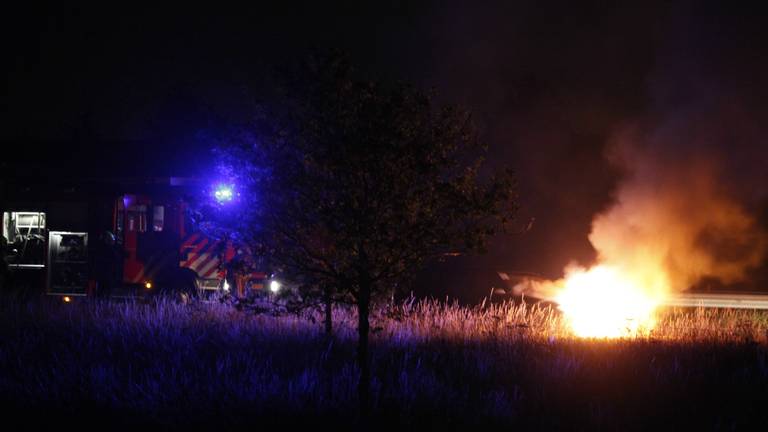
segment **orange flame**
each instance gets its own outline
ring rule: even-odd
[[[661,296],[650,293],[640,285],[638,279],[619,271],[615,268],[605,265],[598,265],[588,270],[576,267],[569,269],[566,277],[558,283],[560,287],[555,299],[574,333],[582,337],[612,337],[635,336],[652,329],[655,324],[654,312],[663,300]]]
[[[564,279],[545,284],[576,335],[587,337],[611,337],[632,336],[653,329],[655,311],[673,291],[686,290],[704,277],[720,279],[724,284],[743,280],[746,269],[761,262],[768,243],[766,235],[747,211],[719,182],[715,163],[708,159],[692,159],[683,164],[667,162],[652,151],[634,145],[629,141],[613,148],[614,158],[626,171],[626,177],[617,190],[614,203],[605,211],[594,218],[589,239],[598,253],[597,264],[589,269],[572,266],[566,268]]]

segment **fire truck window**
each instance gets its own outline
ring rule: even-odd
[[[153,231],[158,232],[163,230],[164,222],[164,206],[155,206],[153,210]]]
[[[127,224],[126,230],[130,232],[136,231],[139,232],[146,232],[147,226],[146,206],[142,205],[136,206],[129,206],[127,214]]]

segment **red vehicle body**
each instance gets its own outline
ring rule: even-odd
[[[158,279],[163,279],[162,273],[177,274],[176,269],[186,269],[188,274],[194,275],[199,289],[212,290],[223,288],[223,283],[227,275],[227,266],[237,254],[231,242],[217,241],[194,229],[187,216],[187,203],[179,199],[153,200],[151,196],[126,194],[118,198],[115,203],[115,214],[113,220],[114,232],[122,239],[123,259],[122,281],[124,285],[151,284]],[[260,289],[264,287],[262,279],[266,278],[266,273],[249,273],[250,289]],[[235,293],[240,296],[245,296],[244,284],[233,284],[236,288]]]
[[[194,228],[188,209],[188,197],[200,190],[200,183],[192,179],[167,178],[89,181],[66,185],[39,185],[23,188],[5,187],[2,196],[2,233],[8,244],[5,259],[14,275],[14,280],[25,289],[41,288],[48,294],[71,297],[103,293],[105,286],[109,286],[109,296],[134,296],[171,288],[197,291],[228,290],[231,285],[233,294],[244,297],[247,289],[260,289],[264,287],[265,273],[250,273],[242,278],[228,273],[229,265],[239,254],[230,242],[212,239]]]

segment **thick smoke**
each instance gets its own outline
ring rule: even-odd
[[[722,158],[702,143],[687,143],[682,146],[674,142],[664,133],[642,134],[635,129],[618,135],[609,152],[608,158],[626,174],[616,189],[614,204],[594,218],[589,238],[598,253],[598,261],[636,275],[646,288],[659,294],[673,290],[686,290],[704,278],[715,278],[726,284],[743,281],[747,269],[761,264],[766,248],[766,235],[755,219],[737,198],[743,195],[732,189],[723,170]],[[707,127],[689,125],[692,129]],[[671,150],[688,149],[684,152]]]
[[[685,290],[705,280],[717,281],[720,285],[731,285],[746,281],[752,285],[766,269],[765,257],[768,246],[765,215],[768,178],[765,168],[768,116],[763,103],[766,63],[756,60],[754,23],[739,15],[725,17],[716,10],[700,9],[688,4],[671,15],[667,35],[659,49],[655,66],[647,80],[649,103],[647,112],[628,126],[622,127],[608,145],[607,160],[624,175],[615,188],[613,203],[593,219],[590,241],[598,253],[598,262],[620,267],[625,271],[640,276],[645,286],[658,292]]]

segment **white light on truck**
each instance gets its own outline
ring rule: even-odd
[[[278,281],[274,280],[273,279],[270,283],[270,291],[274,293],[276,293],[280,290],[281,286],[281,285]]]

